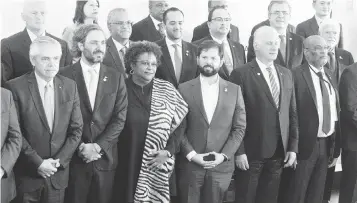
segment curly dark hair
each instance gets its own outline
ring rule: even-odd
[[[140,55],[144,53],[153,53],[155,56],[157,61],[157,65],[158,67],[161,63],[160,59],[162,55],[162,53],[161,49],[156,43],[147,41],[139,41],[137,42],[133,42],[131,43],[129,48],[126,52],[124,62],[125,62],[125,66],[126,72],[127,73],[129,74],[131,70],[132,70],[131,65],[135,63]]]
[[[75,15],[73,19],[73,22],[78,24],[83,24],[86,17],[84,13],[84,8],[85,4],[89,1],[82,0],[84,1],[78,0],[77,0],[76,4]],[[97,0],[98,7],[100,7],[99,0]],[[94,23],[97,24],[97,22],[95,19]]]

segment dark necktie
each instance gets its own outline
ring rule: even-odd
[[[280,51],[284,60],[285,63],[286,60],[286,37],[283,35],[279,35],[280,41]]]
[[[335,53],[333,52],[328,52],[329,60],[329,67],[331,71],[331,73],[334,73],[336,69],[336,62]]]
[[[322,72],[318,72],[317,74],[319,78],[321,91],[322,96],[323,108],[323,121],[322,130],[327,136],[327,134],[330,130],[331,126],[331,115],[330,108],[329,93],[325,83],[325,81],[323,78]]]
[[[164,24],[163,23],[159,23],[158,26],[159,29],[158,30],[160,34],[164,39],[166,35],[165,33]]]
[[[221,43],[223,44],[224,52],[224,61],[226,62],[224,62],[229,74],[230,75],[233,70],[233,64],[230,54],[230,48],[229,44],[227,40],[225,40]]]
[[[124,48],[123,46],[121,50],[120,48],[119,54],[121,61],[122,64],[125,70],[125,65],[124,61],[126,49],[125,45]]]
[[[267,70],[269,74],[269,78],[271,86],[271,92],[275,103],[277,107],[278,109],[279,107],[279,103],[280,89],[279,89],[273,74],[272,71],[273,71],[271,67],[268,67]]]

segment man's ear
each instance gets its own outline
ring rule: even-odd
[[[84,44],[80,42],[77,43],[79,49],[83,52],[84,48]]]

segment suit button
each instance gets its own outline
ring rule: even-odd
[[[94,125],[94,122],[92,120],[91,125]]]

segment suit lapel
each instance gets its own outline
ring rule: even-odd
[[[113,41],[113,40],[111,36],[108,40],[107,46],[107,50],[112,57],[117,67],[122,67],[122,63],[121,59],[119,55],[119,53]]]
[[[167,46],[166,41],[165,39],[163,42],[162,50],[163,54],[163,58],[166,65],[166,69],[167,67],[170,73],[171,78],[172,76],[173,81],[176,81],[176,84],[178,84],[178,82],[176,78],[174,67],[171,59],[170,53]]]
[[[147,31],[152,35],[159,39],[163,38],[162,37],[159,31],[157,30],[155,25],[150,16],[150,15],[147,17],[148,21],[147,27],[148,29]]]
[[[192,50],[190,50],[186,42],[182,41],[182,66],[180,78],[180,79],[179,83],[185,78],[186,72],[190,71],[188,69],[191,67],[190,62],[191,64],[190,58]]]
[[[88,110],[92,113],[93,112],[92,109],[90,102],[87,88],[85,82],[81,65],[80,66],[80,62],[77,62],[73,67],[73,79],[74,77],[79,91],[78,92],[82,102],[83,102],[84,106],[86,106]]]
[[[276,69],[279,82],[280,86],[279,105],[279,109],[281,105],[282,104],[284,103],[285,93],[287,91],[282,90],[286,87],[285,85],[285,81],[283,73],[280,67],[276,64],[274,64],[274,65]]]
[[[229,96],[229,92],[227,82],[221,78],[219,78],[219,91],[218,102],[215,109],[212,119],[211,124],[216,120],[216,118],[223,107],[225,101],[228,101],[227,97]]]
[[[302,73],[305,80],[307,84],[310,91],[310,93],[313,99],[316,109],[317,109],[317,105],[316,92],[313,84],[312,77],[310,71],[310,69],[308,63],[306,63],[301,67],[303,70],[303,72]]]
[[[293,43],[293,39],[291,37],[290,32],[287,32],[286,37],[286,58],[285,62],[286,68],[288,68],[292,66],[289,64],[292,64],[292,59],[289,57],[291,57],[294,50],[292,49],[294,48]]]
[[[29,60],[29,53],[28,55],[30,47],[30,46],[32,42],[30,38],[26,29],[26,27],[22,34],[22,38],[23,38],[22,42],[23,52],[27,54],[24,54],[24,57]]]
[[[49,132],[51,132],[48,124],[46,116],[41,98],[39,91],[37,82],[35,77],[35,73],[33,71],[28,77],[29,89],[32,99],[35,105],[37,111],[41,119],[41,120],[48,131]]]
[[[95,101],[94,108],[93,112],[97,111],[103,98],[105,94],[109,89],[110,91],[110,85],[111,81],[107,78],[109,78],[109,76],[106,69],[103,65],[101,65],[100,70],[98,81],[98,85],[96,95]]]
[[[319,30],[319,25],[317,23],[315,16],[313,16],[310,20],[310,27],[314,34],[318,34],[319,33],[318,28]]]
[[[60,105],[62,104],[64,96],[63,83],[58,77],[55,77],[54,80],[54,85],[55,105],[54,123],[52,132],[56,132],[56,127],[57,127],[59,122],[59,118],[63,118],[62,117],[60,109]]]
[[[206,113],[204,108],[202,95],[201,86],[200,80],[198,76],[193,83],[192,86],[192,95],[196,103],[199,108],[202,115],[207,123],[208,124],[209,124]]]
[[[254,59],[251,64],[252,65],[252,69],[254,77],[255,77],[260,85],[264,91],[269,100],[274,107],[276,108],[276,104],[275,103],[268,85],[266,80],[265,79],[257,62],[256,63],[256,59]]]

